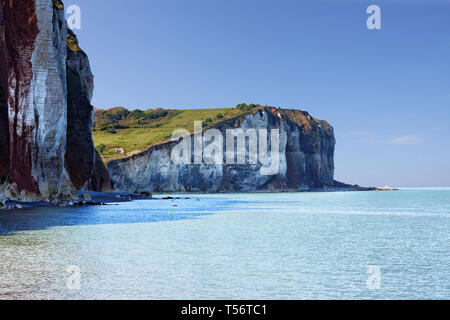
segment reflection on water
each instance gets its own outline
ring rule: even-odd
[[[91,299],[298,299],[338,299],[367,298],[385,299],[450,298],[450,259],[448,254],[450,243],[450,190],[407,190],[383,193],[321,193],[197,195],[181,200],[149,200],[97,207],[31,209],[0,213],[0,299]],[[367,285],[369,266],[377,266],[381,271],[381,287],[372,291]],[[80,282],[79,290],[72,285]]]

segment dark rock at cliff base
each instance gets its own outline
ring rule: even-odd
[[[358,185],[352,185],[343,183],[338,181],[334,181],[334,187],[335,191],[374,191],[377,189],[374,187],[362,187]]]

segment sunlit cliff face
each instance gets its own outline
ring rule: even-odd
[[[94,172],[95,152],[90,133],[90,128],[70,127],[68,132],[69,114],[69,105],[87,109],[82,115],[75,115],[73,120],[83,121],[82,116],[92,117],[92,107],[90,103],[93,87],[93,78],[86,55],[81,55],[75,35],[67,30],[62,1],[56,0],[0,0],[1,7],[0,16],[0,97],[0,151],[4,150],[0,159],[0,182],[8,181],[4,197],[27,201],[37,200],[62,201],[69,201],[77,197],[76,188],[87,188]],[[75,173],[73,166],[69,166],[73,158],[66,158],[66,151],[72,148],[66,143],[70,130],[79,130],[78,135],[83,141],[77,150],[81,158],[85,156],[89,159],[87,168],[78,168],[82,177],[73,184],[68,167]],[[71,64],[72,79],[78,77],[79,82],[86,84],[76,88],[67,79],[68,44],[70,51],[80,55],[79,61]],[[84,100],[75,104],[69,93],[74,91]],[[72,56],[72,61],[78,60]],[[68,96],[71,100],[68,104]]]

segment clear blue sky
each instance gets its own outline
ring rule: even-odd
[[[328,121],[334,126],[337,140],[336,155],[336,179],[346,182],[369,186],[432,187],[450,187],[450,0],[391,0],[387,1],[343,0],[339,1],[263,0],[65,0],[66,7],[71,4],[80,5],[82,12],[82,30],[77,31],[82,48],[88,53],[95,76],[94,106],[103,108],[118,106],[144,109],[154,107],[179,108],[214,107],[233,107],[241,101],[308,110],[313,116]],[[366,26],[366,8],[372,4],[380,5],[382,12],[382,30],[368,30]]]

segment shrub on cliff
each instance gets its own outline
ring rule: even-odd
[[[240,104],[238,104],[236,108],[242,111],[249,111],[255,108],[261,107],[261,105],[257,104],[253,104],[253,103],[248,105],[244,103]]]
[[[106,146],[105,144],[101,144],[96,147],[97,152],[101,154],[105,151],[106,147]]]

